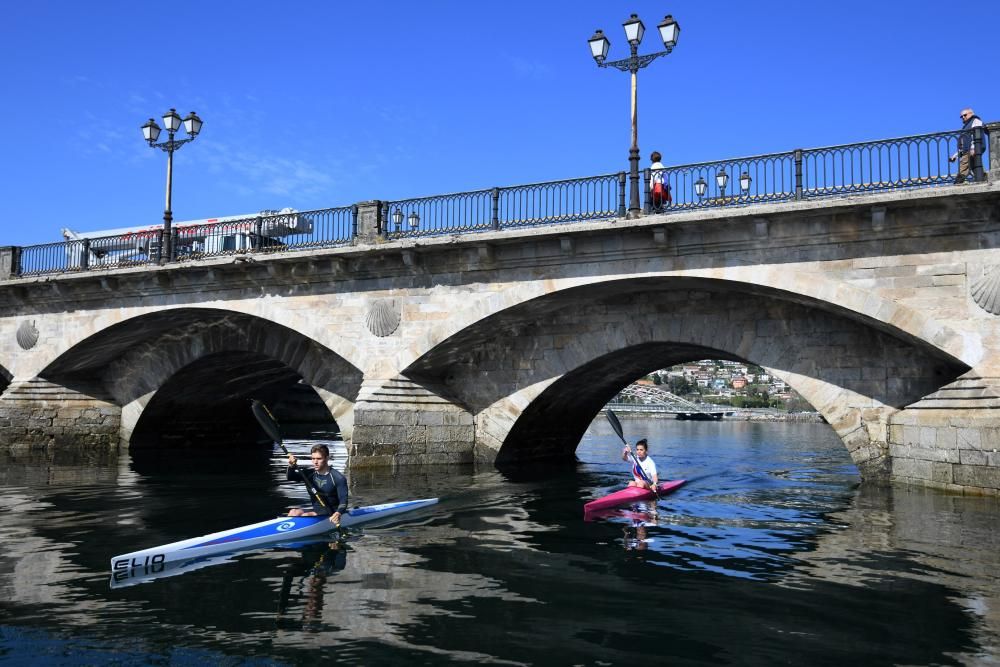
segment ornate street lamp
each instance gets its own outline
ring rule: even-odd
[[[720,192],[720,197],[725,198],[725,192],[728,182],[728,175],[726,171],[722,170],[717,172],[716,179],[717,186]]]
[[[629,58],[605,63],[610,44],[602,30],[598,30],[588,41],[592,55],[599,67],[611,67],[631,73],[631,145],[629,153],[630,169],[630,200],[627,218],[636,218],[640,215],[639,192],[639,151],[637,137],[637,72],[657,58],[671,53],[678,40],[680,29],[679,24],[668,14],[657,27],[665,48],[664,51],[641,56],[637,55],[637,49],[642,40],[645,30],[644,25],[635,13],[623,25],[631,53]]]
[[[156,143],[162,130],[152,118],[141,126],[144,138],[150,147],[159,148],[168,154],[165,209],[164,214],[163,236],[159,252],[159,263],[163,264],[173,259],[172,236],[171,226],[172,220],[171,200],[172,194],[172,171],[173,153],[183,145],[195,139],[200,132],[203,124],[202,120],[192,111],[184,119],[172,108],[162,116],[163,124],[169,136],[166,142]],[[186,133],[190,136],[184,139],[175,139],[174,135],[180,129],[182,122]]]
[[[400,232],[402,228],[402,224],[404,215],[400,209],[396,208],[392,213],[392,217],[394,228],[396,232]]]
[[[411,231],[415,231],[418,229],[420,222],[420,218],[418,214],[414,211],[409,214],[407,219],[410,227]]]
[[[696,193],[699,199],[703,198],[706,192],[708,183],[700,175],[699,178],[694,185]]]
[[[740,177],[740,185],[742,193],[745,195],[747,194],[750,188],[751,182],[752,184],[752,179],[748,172],[743,171]]]

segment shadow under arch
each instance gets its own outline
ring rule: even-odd
[[[4,366],[0,365],[0,395],[10,386],[13,376]]]
[[[252,443],[261,442],[269,453],[272,443],[266,438],[249,410],[250,400],[255,398],[264,402],[279,421],[284,438],[306,437],[321,434],[332,438],[340,429],[314,387],[303,381],[299,373],[280,361],[255,352],[237,350],[226,352],[215,352],[201,357],[176,372],[152,395],[132,429],[130,448],[134,455],[138,450],[190,448],[205,450],[236,445],[248,453],[253,451]]]
[[[180,446],[205,440],[193,437],[200,429],[218,444],[234,444],[263,437],[249,411],[249,397],[267,399],[279,418],[291,422],[316,423],[350,427],[350,411],[361,385],[362,372],[332,350],[290,328],[265,318],[219,309],[184,308],[141,315],[108,328],[77,344],[44,369],[41,378],[84,393],[103,390],[113,403],[122,407],[122,439],[134,446],[133,435],[142,436],[142,446]]]

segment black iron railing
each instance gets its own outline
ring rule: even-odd
[[[436,235],[533,226],[573,221],[582,221],[623,216],[625,178],[623,173],[597,176],[403,200],[382,202],[383,235],[389,238]]]
[[[952,162],[948,159],[957,153],[962,130],[851,144],[671,167],[657,170],[646,169],[643,180],[646,212],[665,212],[673,210],[740,205],[956,183],[959,161]],[[971,134],[976,146],[981,147],[974,161],[981,171],[989,165],[989,148],[983,128],[976,128]],[[657,196],[653,186],[658,181],[663,182],[668,194]]]
[[[642,180],[646,212],[667,213],[704,208],[737,206],[955,183],[960,162],[948,160],[971,141],[978,148],[971,164],[970,180],[982,180],[991,160],[987,136],[981,127],[970,131],[954,131],[843,145],[645,170]],[[173,229],[172,257],[162,258],[162,230],[157,227],[113,237],[74,239],[59,243],[9,248],[11,276],[29,276],[192,260],[219,256],[336,247],[353,243],[359,237],[359,205],[300,212],[295,210],[267,211],[251,217],[191,225],[178,224]],[[370,231],[386,239],[468,233],[612,218],[625,216],[626,175],[621,173],[416,198],[376,202],[378,227]],[[668,195],[652,187],[659,180]]]
[[[333,247],[349,244],[354,237],[355,208],[351,206],[306,211],[296,211],[289,209],[281,211],[267,211],[255,216],[211,224],[182,227],[177,231],[174,244],[176,260],[185,260],[251,253],[269,253],[293,250]]]

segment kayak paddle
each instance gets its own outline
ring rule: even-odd
[[[280,430],[274,417],[263,403],[256,399],[251,399],[251,408],[254,415],[261,427],[272,441],[279,446],[286,456],[292,456],[284,445]],[[303,479],[311,496],[315,498],[322,507],[332,514],[334,513],[328,506],[316,488],[312,480],[304,473],[299,473]]]
[[[659,495],[658,490],[653,482],[642,468],[639,461],[626,440],[624,436],[622,426],[618,418],[609,407],[606,411],[606,417],[613,429],[626,447],[635,465],[635,469],[638,470],[640,476],[650,487],[650,489],[659,500]]]

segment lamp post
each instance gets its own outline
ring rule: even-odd
[[[716,182],[718,189],[720,193],[720,201],[724,201],[725,196],[725,192],[728,182],[728,175],[725,170],[721,170],[717,172],[716,178]]]
[[[623,25],[632,52],[629,58],[605,63],[610,43],[602,30],[598,30],[588,41],[592,55],[599,67],[611,67],[631,73],[631,145],[629,153],[630,169],[630,200],[627,218],[632,219],[640,217],[639,190],[639,151],[637,137],[637,72],[659,57],[670,54],[676,44],[680,30],[679,24],[668,14],[657,27],[665,48],[662,52],[639,56],[637,50],[644,34],[644,25],[635,13]]]
[[[696,193],[700,201],[706,193],[707,187],[707,183],[701,175],[697,180],[694,185]]]
[[[420,221],[420,215],[412,210],[408,215],[404,215],[403,211],[399,208],[395,208],[391,214],[395,233],[401,233],[404,217],[407,222],[411,232],[415,232],[419,229]]]
[[[201,130],[203,123],[193,110],[182,120],[176,110],[172,108],[162,116],[164,127],[168,132],[168,140],[161,143],[156,143],[162,130],[151,117],[142,127],[143,136],[150,147],[159,148],[168,154],[165,208],[164,212],[163,237],[160,244],[159,257],[159,263],[163,264],[173,259],[172,252],[172,234],[171,230],[172,216],[171,202],[172,190],[172,171],[173,153],[183,145],[194,140]],[[189,136],[185,139],[174,139],[175,133],[180,129],[182,122],[186,132]]]

